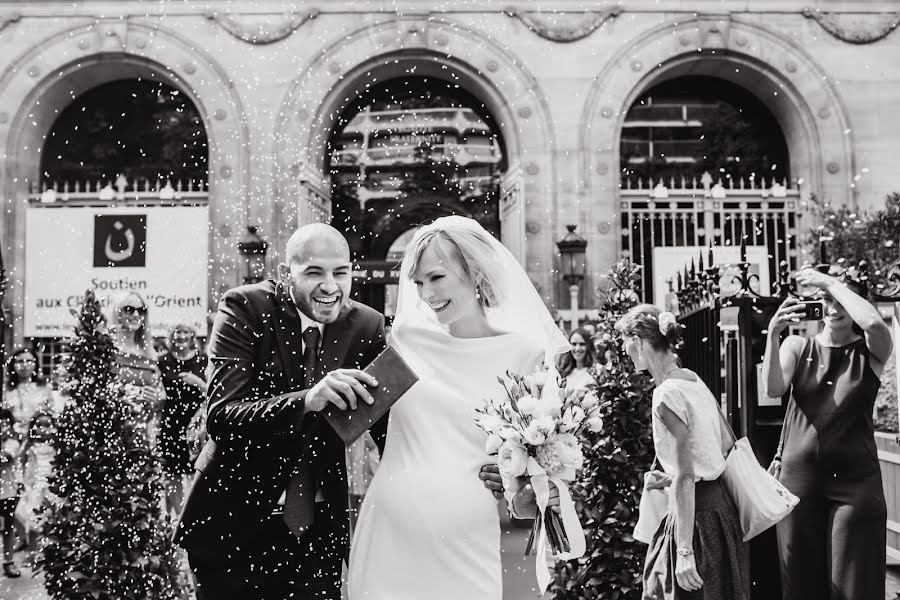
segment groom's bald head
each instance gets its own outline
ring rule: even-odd
[[[288,264],[304,263],[312,256],[317,256],[333,258],[345,258],[349,263],[350,257],[349,245],[346,240],[338,230],[328,224],[320,223],[313,223],[301,227],[294,232],[287,242],[285,258]]]
[[[319,323],[333,323],[340,315],[341,307],[349,302],[352,280],[352,272],[349,245],[340,232],[327,224],[317,223],[303,226],[292,235],[287,244],[285,262],[278,265],[279,277],[283,284],[290,289],[292,298],[300,311]]]

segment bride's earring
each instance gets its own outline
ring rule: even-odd
[[[475,298],[480,300],[482,297],[479,286],[478,288],[477,286],[475,289]]]

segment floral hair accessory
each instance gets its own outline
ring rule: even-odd
[[[676,323],[676,318],[672,312],[665,311],[660,313],[658,317],[659,327],[660,333],[664,336],[666,336],[668,331],[671,326]]]

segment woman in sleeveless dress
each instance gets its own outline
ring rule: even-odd
[[[817,287],[826,307],[823,330],[809,340],[793,335],[780,342],[781,333],[805,314],[797,299],[788,298],[770,321],[763,370],[768,396],[781,397],[790,389],[791,398],[782,431],[782,439],[770,470],[801,502],[777,527],[783,599],[864,600],[885,597],[886,557],[886,506],[874,436],[873,407],[880,384],[880,375],[892,349],[891,333],[875,307],[865,300],[866,285],[851,279],[843,281],[808,268],[797,275],[799,285]]]
[[[721,480],[731,442],[723,427],[718,401],[695,373],[681,368],[675,351],[682,329],[671,313],[663,313],[657,307],[645,304],[634,307],[615,325],[625,338],[625,349],[637,369],[649,371],[655,382],[652,404],[652,430],[657,458],[663,471],[653,471],[654,480],[647,489],[670,487],[668,512],[650,543],[644,569],[642,598],[649,600],[747,600],[749,596],[749,578],[746,568],[746,553],[736,505]]]
[[[392,333],[393,345],[419,376],[419,381],[392,407],[384,454],[362,506],[349,560],[349,589],[351,600],[457,600],[461,598],[502,599],[502,570],[500,558],[500,526],[496,502],[478,480],[481,466],[492,461],[485,448],[487,436],[475,423],[476,411],[485,398],[505,393],[497,378],[508,370],[525,374],[569,347],[523,270],[508,251],[473,220],[447,216],[418,231],[402,263],[398,310]],[[517,515],[524,511],[514,502]]]

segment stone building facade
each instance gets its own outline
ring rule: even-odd
[[[763,102],[779,122],[787,144],[792,179],[785,186],[797,192],[798,207],[812,194],[836,204],[871,206],[899,187],[895,180],[900,141],[900,10],[897,2],[804,0],[625,0],[620,3],[458,1],[359,2],[336,0],[306,3],[271,0],[156,2],[101,0],[72,2],[0,0],[0,196],[3,200],[3,257],[12,281],[8,299],[17,340],[23,336],[17,313],[23,301],[25,205],[38,174],[42,144],[57,115],[78,95],[106,82],[137,77],[164,81],[190,96],[203,118],[209,140],[209,301],[211,309],[221,292],[239,282],[243,268],[236,244],[248,225],[257,225],[272,245],[268,258],[270,268],[278,261],[286,238],[297,225],[330,217],[328,164],[324,147],[338,115],[365,87],[414,74],[455,83],[480,101],[497,122],[506,153],[499,208],[502,241],[519,257],[550,305],[568,303],[567,292],[554,273],[560,262],[555,243],[573,223],[588,242],[586,291],[622,252],[623,198],[619,151],[624,116],[636,99],[654,84],[685,75],[703,75],[736,83]],[[581,305],[592,306],[591,293],[583,293]]]

